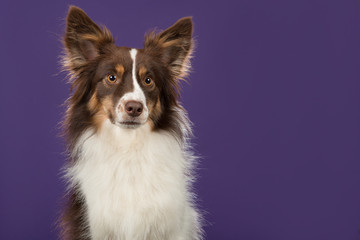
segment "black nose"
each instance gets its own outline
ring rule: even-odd
[[[125,105],[125,110],[128,115],[132,117],[137,117],[142,114],[143,109],[143,107],[142,103],[135,101],[128,101]]]

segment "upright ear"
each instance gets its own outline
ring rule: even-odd
[[[170,67],[172,74],[175,78],[182,78],[186,76],[190,67],[190,59],[193,47],[192,32],[193,34],[193,23],[191,17],[186,17],[180,19],[172,26],[162,32],[158,33],[150,33],[145,36],[145,43],[144,45],[145,51],[150,51],[160,53],[162,61]]]
[[[66,61],[65,65],[69,67],[72,70],[74,70],[91,60],[97,57],[101,52],[101,48],[105,45],[114,42],[113,38],[109,30],[104,27],[103,29],[93,22],[82,9],[74,6],[70,6],[67,17],[66,22],[66,31],[64,39],[64,43],[66,50]]]

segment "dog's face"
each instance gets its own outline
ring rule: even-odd
[[[156,61],[152,62],[150,58],[142,51],[134,49],[122,48],[114,46],[110,46],[104,55],[104,59],[99,62],[95,72],[93,92],[88,103],[88,109],[93,113],[96,124],[101,124],[104,120],[109,119],[115,124],[121,127],[130,128],[135,128],[145,123],[150,119],[156,120],[162,111],[159,97],[160,93],[160,88],[163,84],[162,76],[158,74],[161,67]]]
[[[105,28],[101,28],[97,25],[79,8],[71,7],[68,14],[66,34],[64,40],[66,51],[64,66],[72,73],[74,93],[70,99],[73,109],[77,106],[82,106],[81,111],[85,111],[91,120],[93,126],[99,128],[105,120],[109,119],[114,124],[123,128],[135,128],[149,122],[154,127],[165,122],[172,106],[177,104],[178,79],[183,78],[187,73],[192,46],[192,18],[185,18],[181,19],[171,27],[161,33],[151,33],[146,36],[143,50],[116,46],[110,32]]]

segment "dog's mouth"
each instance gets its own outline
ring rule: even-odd
[[[142,126],[142,123],[137,121],[120,121],[122,122],[118,122],[118,126],[119,125],[124,128],[136,128],[140,126],[141,124]]]

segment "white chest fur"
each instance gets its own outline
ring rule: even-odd
[[[130,240],[161,239],[190,239],[193,231],[190,226],[195,224],[195,212],[191,206],[191,201],[187,188],[188,180],[186,176],[187,166],[185,159],[185,154],[179,142],[172,136],[165,132],[152,132],[149,126],[145,125],[138,129],[122,129],[113,125],[109,122],[105,122],[101,131],[95,134],[88,131],[81,137],[77,146],[79,154],[76,164],[67,171],[71,184],[77,184],[86,201],[88,222],[92,239]]]

